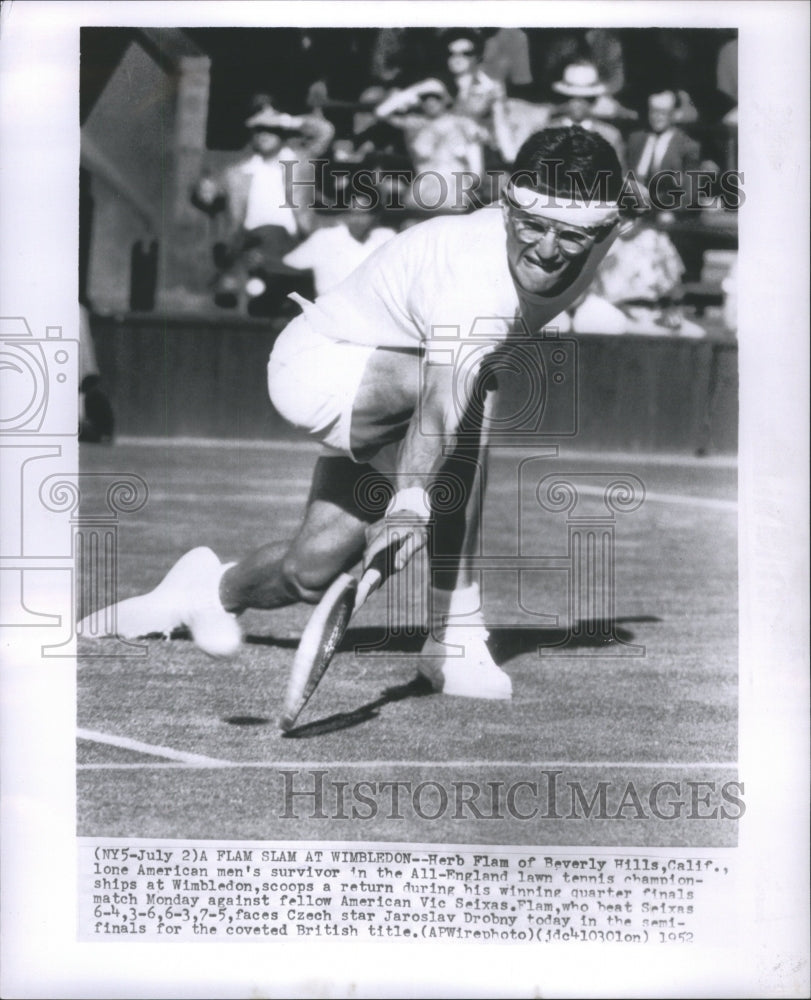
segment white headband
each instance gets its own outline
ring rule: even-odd
[[[565,222],[573,226],[584,228],[607,225],[619,217],[619,206],[615,203],[599,200],[582,201],[572,196],[566,196],[543,193],[527,187],[517,186],[511,183],[508,188],[505,195],[509,204],[514,205],[531,214],[555,221]]]

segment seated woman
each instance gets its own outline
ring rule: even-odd
[[[700,338],[706,335],[704,328],[684,316],[679,301],[679,290],[684,272],[684,264],[669,237],[646,223],[640,223],[617,239],[600,267],[588,294],[575,310],[572,319],[572,330],[579,333],[629,333]]]

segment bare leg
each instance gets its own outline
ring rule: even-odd
[[[271,609],[302,601],[315,603],[338,575],[348,570],[361,558],[365,544],[365,531],[371,516],[359,509],[354,494],[354,487],[360,477],[371,472],[369,468],[342,457],[322,457],[317,462],[303,523],[292,542],[267,544],[259,547],[226,571],[220,584],[220,598],[227,611],[240,612],[248,608]]]
[[[487,441],[487,426],[495,401],[495,392],[488,392],[475,414],[463,422],[463,442],[443,466],[439,479],[444,475],[450,476],[449,491],[454,490],[454,483],[461,482],[464,492],[464,503],[445,514],[437,512],[435,516],[435,531],[432,552],[437,566],[431,575],[434,587],[449,591],[467,588],[478,581],[472,567],[472,561],[479,554],[482,507],[486,483]]]
[[[443,468],[442,473],[456,477],[463,487],[464,502],[445,514],[437,513],[432,551],[432,583],[429,600],[430,634],[423,648],[419,670],[437,689],[452,695],[493,699],[511,698],[512,687],[509,677],[496,665],[486,644],[487,635],[475,559],[480,553],[481,513],[486,474],[487,426],[495,395],[490,393],[469,420],[464,420],[462,442]]]
[[[483,498],[486,478],[485,455],[483,450],[478,456],[457,454],[444,465],[439,477],[440,482],[443,475],[451,475],[460,479],[464,485],[466,500],[461,508],[444,514],[438,513],[434,517],[435,529],[432,556],[435,566],[432,576],[434,586],[448,590],[461,589],[469,586],[476,581],[471,568],[472,558],[478,554],[481,522],[481,503]]]

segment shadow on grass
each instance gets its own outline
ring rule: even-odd
[[[309,738],[353,727],[378,717],[381,708],[388,704],[409,698],[422,697],[433,693],[432,685],[424,678],[419,676],[409,683],[386,688],[378,698],[349,712],[337,713],[331,716],[298,726],[284,733],[284,738]],[[242,727],[254,727],[268,725],[272,720],[266,717],[248,716],[230,716],[222,719],[226,724]]]
[[[430,684],[425,678],[418,676],[409,683],[386,688],[377,699],[349,712],[338,713],[323,719],[297,726],[284,734],[284,738],[305,739],[351,728],[376,718],[385,705],[410,698],[423,697],[434,693]]]
[[[490,632],[490,645],[495,659],[500,665],[517,656],[536,651],[542,647],[583,648],[598,648],[630,643],[635,634],[624,626],[630,623],[657,622],[658,618],[646,616],[617,620],[613,624],[600,620],[580,620],[571,628],[491,627]],[[433,694],[433,689],[426,679],[418,675],[411,683],[386,688],[378,698],[349,712],[344,712],[295,727],[284,734],[284,738],[305,739],[320,736],[361,725],[378,717],[382,708],[389,704],[410,698],[423,697]],[[420,652],[427,633],[423,631],[397,634],[378,627],[348,629],[338,652],[416,654]],[[275,644],[269,636],[264,643]],[[240,724],[255,724],[254,719]]]
[[[256,635],[251,634],[243,636],[243,642],[249,645],[270,646],[280,649],[285,649],[296,650],[299,644],[299,637],[277,637],[270,635]]]
[[[619,644],[631,644],[635,634],[626,626],[638,623],[655,623],[662,620],[654,616],[618,618],[612,623],[602,619],[579,620],[571,628],[544,626],[489,626],[490,639],[489,644],[495,659],[500,665],[518,656],[536,652],[541,648],[591,649],[608,647]],[[419,653],[428,634],[425,629],[393,631],[379,625],[348,629],[336,652],[345,653],[384,655],[388,653],[414,655]],[[245,643],[284,649],[297,649],[298,638],[250,635],[245,637]]]

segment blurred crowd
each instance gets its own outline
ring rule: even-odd
[[[539,129],[575,124],[603,135],[646,191],[652,208],[612,249],[587,297],[561,319],[561,325],[579,333],[632,333],[703,337],[707,332],[735,334],[734,296],[736,210],[742,200],[737,182],[737,41],[733,34],[717,33],[710,84],[694,89],[694,63],[682,33],[661,31],[648,37],[646,45],[660,45],[667,75],[652,73],[650,51],[643,60],[623,33],[602,29],[548,31],[539,47],[520,29],[378,29],[361,70],[347,73],[316,52],[302,63],[306,107],[294,108],[278,93],[255,93],[244,115],[248,146],[226,170],[204,172],[191,198],[209,220],[215,271],[214,298],[219,307],[244,310],[251,315],[282,315],[297,308],[289,294],[311,298],[343,280],[367,255],[404,228],[437,213],[466,212],[499,200],[501,185],[522,142]]]

